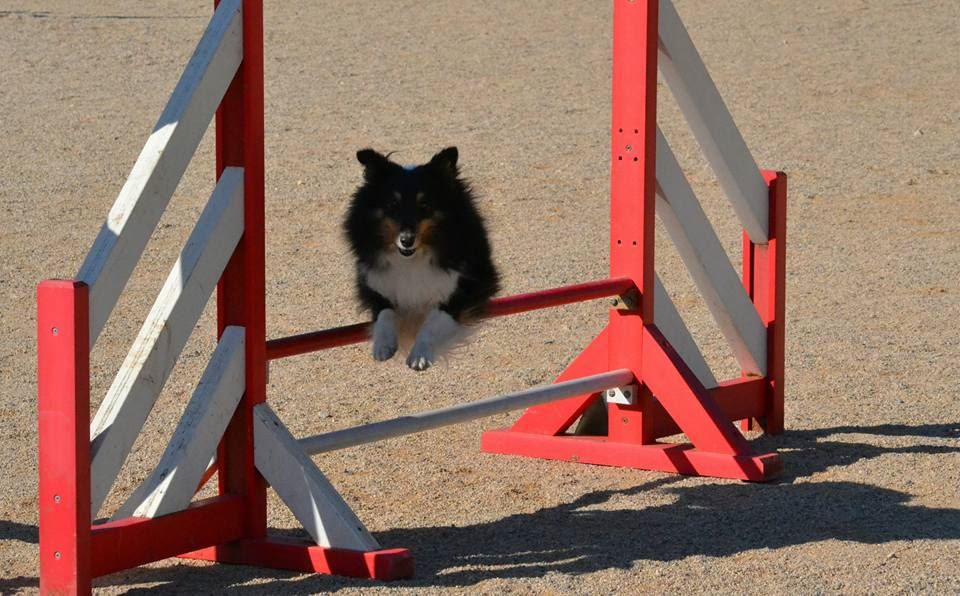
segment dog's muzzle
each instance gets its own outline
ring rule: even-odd
[[[396,244],[401,255],[407,257],[412,256],[416,250],[416,236],[414,233],[407,231],[403,231],[398,236]]]

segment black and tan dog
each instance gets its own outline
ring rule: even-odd
[[[343,227],[356,261],[356,282],[359,299],[373,317],[373,357],[379,361],[389,360],[401,348],[409,350],[406,364],[414,370],[424,370],[431,366],[444,351],[464,336],[464,324],[480,313],[499,288],[499,277],[493,262],[484,222],[475,205],[469,185],[459,175],[457,148],[449,147],[439,152],[427,163],[416,166],[402,166],[370,148],[357,151],[357,158],[364,167],[364,180],[354,194]]]

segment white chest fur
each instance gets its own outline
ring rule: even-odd
[[[398,310],[424,313],[439,304],[447,300],[457,287],[459,273],[438,268],[432,264],[429,254],[420,251],[412,257],[407,258],[395,253],[385,257],[379,267],[366,271],[366,281],[369,286],[394,304]]]

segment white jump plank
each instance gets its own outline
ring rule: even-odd
[[[663,76],[748,235],[754,243],[763,244],[768,243],[768,190],[755,161],[702,60],[671,0],[659,0],[659,47],[658,60]]]
[[[90,345],[92,349],[195,151],[242,59],[241,0],[223,0],[219,5],[152,133],[145,144],[77,276],[90,287]]]
[[[380,546],[332,485],[303,451],[295,439],[271,409],[264,403],[254,407],[254,429],[255,463],[259,471],[313,539],[319,546],[365,551],[378,550]]]
[[[410,434],[490,416],[579,395],[598,393],[612,388],[625,386],[635,382],[633,373],[625,368],[613,371],[475,401],[355,427],[304,438],[299,441],[302,449],[311,455]]]
[[[656,168],[657,188],[656,211],[721,331],[728,342],[741,368],[746,372],[765,375],[766,367],[766,330],[738,275],[732,266],[722,246],[662,133],[658,128]]]
[[[192,331],[243,231],[243,168],[228,168],[224,172],[145,321],[134,343],[97,412],[91,425],[92,452],[91,489],[94,515],[99,510],[178,357]]]
[[[660,276],[656,275],[654,281],[654,314],[655,324],[670,344],[677,352],[703,385],[708,389],[716,387],[718,383],[677,309],[662,283]]]
[[[114,520],[134,516],[151,518],[181,510],[189,505],[225,430],[243,394],[245,385],[244,352],[245,340],[243,327],[231,326],[226,328],[156,469],[115,514]]]

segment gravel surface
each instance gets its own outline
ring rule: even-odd
[[[146,589],[179,593],[458,592],[507,593],[960,593],[960,358],[960,195],[960,5],[954,0],[675,1],[759,164],[790,174],[788,237],[787,433],[756,439],[759,449],[780,451],[787,469],[777,482],[755,484],[478,454],[481,430],[510,424],[509,415],[321,456],[315,459],[385,547],[408,546],[417,558],[417,578],[391,584],[172,560],[98,579],[104,594]],[[507,294],[600,278],[606,273],[611,12],[609,2],[445,2],[266,3],[268,336],[274,337],[357,321],[349,258],[337,224],[361,172],[352,154],[363,145],[394,151],[400,161],[419,162],[446,145],[458,145],[464,171],[479,189]],[[37,590],[35,284],[43,278],[73,277],[209,18],[210,3],[179,0],[155,3],[0,1],[0,332],[0,449],[0,593]],[[601,301],[488,322],[443,366],[415,375],[397,362],[376,366],[365,344],[289,359],[272,366],[268,399],[296,436],[302,436],[549,382],[605,324],[607,306]],[[212,187],[213,147],[208,133],[92,356],[92,401],[99,402]],[[215,319],[210,303],[104,509],[116,508],[152,469],[212,349]],[[739,262],[739,226],[666,89],[661,87],[661,124],[734,261]],[[736,375],[737,367],[667,239],[658,231],[658,270],[719,378]],[[270,526],[295,533],[293,516],[271,495]]]

